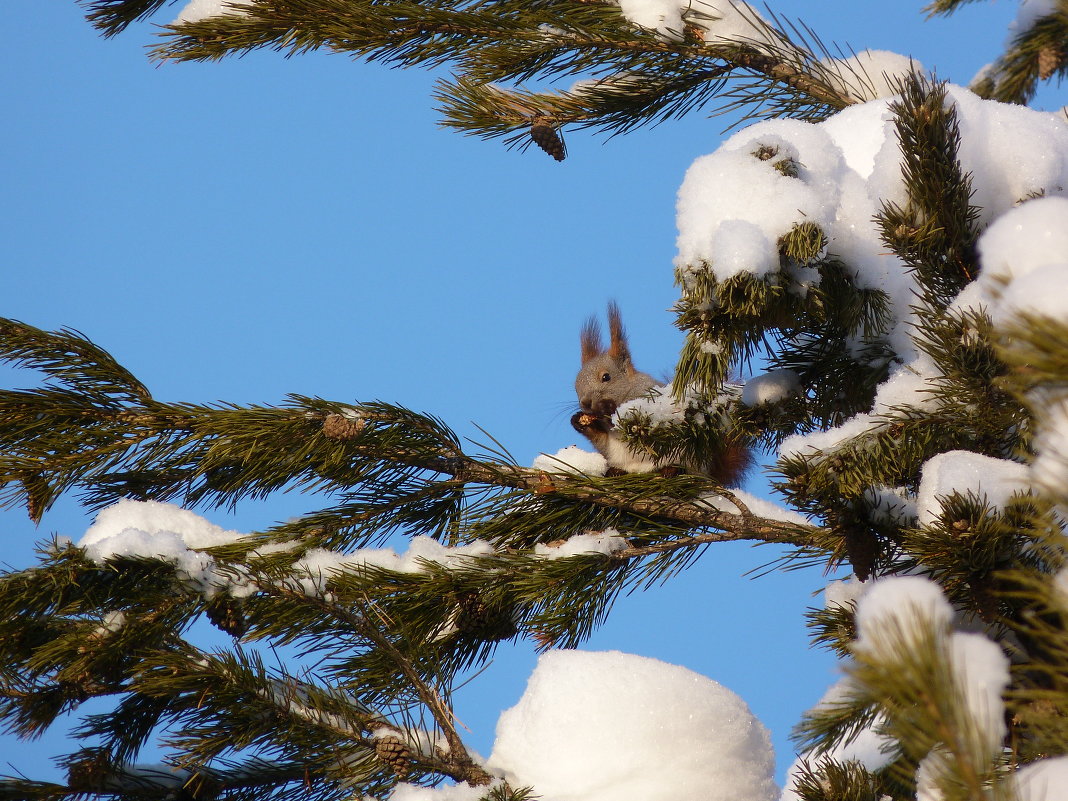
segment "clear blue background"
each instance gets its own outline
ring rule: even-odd
[[[154,64],[145,55],[154,27],[139,24],[111,41],[98,38],[72,2],[17,0],[5,4],[5,46],[0,51],[2,181],[0,185],[1,314],[44,328],[74,327],[111,351],[163,400],[280,402],[288,391],[338,400],[387,400],[441,416],[464,435],[483,440],[476,423],[500,439],[523,464],[578,440],[570,427],[579,324],[613,297],[623,308],[638,366],[656,374],[670,374],[682,338],[672,325],[675,192],[689,163],[715,148],[728,121],[696,116],[614,139],[569,132],[569,160],[558,164],[534,148],[523,153],[437,127],[430,94],[433,75],[355,63],[341,55],[311,54],[289,59],[268,51],[213,64]],[[787,735],[792,725],[835,679],[833,659],[809,648],[801,616],[827,580],[816,570],[746,578],[745,574],[779,555],[773,548],[727,545],[710,548],[697,566],[665,587],[624,599],[587,648],[626,650],[689,666],[739,692],[774,734],[780,777],[793,758]],[[971,4],[951,18],[924,22],[921,2],[775,2],[776,13],[805,20],[827,42],[907,53],[953,82],[964,83],[998,54],[1015,3]],[[517,699],[535,660],[531,647],[504,647],[490,669],[461,693],[459,712],[473,748],[488,754],[498,713]],[[32,544],[54,532],[79,538],[89,521],[73,502],[63,501],[35,528],[20,509],[2,512],[2,561],[17,569],[33,563]],[[61,730],[33,744],[1,737],[0,771],[51,776],[50,758],[70,746]],[[248,531],[314,507],[314,499],[287,496],[273,503],[207,515],[218,523]],[[169,23],[181,2],[154,20]],[[22,385],[33,378],[0,374]]]

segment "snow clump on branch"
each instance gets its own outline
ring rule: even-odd
[[[667,41],[682,41],[687,23],[693,25],[704,41],[711,44],[738,43],[758,46],[762,44],[782,49],[786,44],[756,10],[747,3],[734,0],[617,0],[623,15],[628,21],[642,28],[654,31]]]
[[[223,585],[236,597],[250,594],[255,591],[255,585],[228,573],[217,571],[215,561],[204,550],[238,542],[245,535],[231,530],[225,530],[193,512],[169,503],[123,499],[99,512],[96,519],[77,544],[90,560],[99,563],[116,558],[156,558],[175,565],[182,575],[209,598]]]
[[[171,24],[178,25],[197,22],[211,17],[224,16],[242,16],[248,13],[244,7],[248,4],[237,0],[190,0],[181,10],[176,18]]]

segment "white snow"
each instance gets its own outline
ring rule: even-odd
[[[866,588],[866,584],[852,576],[848,579],[832,581],[824,588],[824,600],[825,608],[829,610],[833,607],[848,608],[851,604],[855,604]]]
[[[100,628],[103,632],[114,633],[120,630],[125,624],[127,619],[125,613],[120,610],[115,610],[105,614]]]
[[[931,407],[936,403],[931,393],[932,383],[940,374],[932,359],[925,354],[920,354],[907,364],[897,365],[892,368],[887,378],[877,389],[873,404],[873,413],[880,415],[888,415],[896,408],[904,407],[917,408]]]
[[[680,39],[684,24],[682,20],[680,3],[676,0],[618,0],[621,11],[624,17],[633,23],[647,29],[656,30],[660,33],[673,39]]]
[[[176,18],[171,24],[175,25],[200,21],[207,18],[218,16],[227,16],[244,15],[248,13],[243,7],[250,5],[242,0],[191,0],[181,10]]]
[[[247,595],[256,589],[251,583],[239,581],[231,574],[224,575],[215,570],[215,562],[203,549],[239,542],[245,535],[231,530],[225,530],[193,512],[169,503],[123,499],[99,512],[94,522],[77,544],[84,549],[89,559],[101,563],[112,557],[139,557],[158,558],[176,565],[180,572],[209,596],[224,584],[232,595]]]
[[[1060,756],[1034,762],[1023,767],[1013,776],[1012,782],[1017,794],[1017,801],[1068,801],[1068,757]]]
[[[542,655],[518,704],[500,715],[494,749],[486,766],[502,774],[515,786],[532,786],[539,796],[557,801],[770,801],[778,795],[773,779],[774,758],[767,731],[737,695],[708,678],[687,669],[653,659],[616,652],[554,651]]]
[[[1068,293],[1064,290],[1068,283],[1068,199],[1061,197],[1045,197],[1028,201],[999,217],[982,235],[977,246],[983,268],[976,281],[959,296],[953,306],[960,308],[986,308],[995,324],[1001,327],[1016,314],[1024,311],[1064,320],[1068,315]]]
[[[963,495],[970,493],[986,500],[987,504],[995,509],[1003,509],[1013,494],[1026,492],[1028,488],[1028,469],[1026,465],[962,450],[955,450],[934,456],[924,463],[917,498],[918,521],[922,525],[930,525],[936,522],[942,511],[942,499],[954,492]]]
[[[578,473],[593,476],[603,476],[607,470],[608,464],[604,457],[600,453],[587,451],[573,445],[564,448],[553,454],[538,454],[533,463],[533,468],[547,472],[566,473]]]
[[[967,707],[971,721],[976,725],[971,729],[979,734],[989,755],[993,756],[1000,748],[1007,731],[1004,716],[1004,706],[1002,695],[1009,683],[1009,660],[1000,647],[981,633],[954,632],[949,639],[949,655],[956,683]]]
[[[871,582],[859,600],[855,617],[858,635],[854,648],[881,661],[893,662],[900,659],[898,649],[902,644],[921,641],[929,630],[938,634],[948,632],[953,618],[953,610],[938,585],[928,579],[917,576],[894,576]]]
[[[1042,315],[1053,319],[1065,324],[1068,320],[1068,260],[1040,267],[1012,282],[1001,295],[1000,301],[991,316],[994,324],[1001,324],[1023,314]],[[1068,214],[1061,224],[1068,226]],[[1068,250],[1063,255],[1068,258]]]
[[[885,340],[897,357],[887,381],[878,389],[875,406],[831,431],[788,438],[779,452],[784,455],[831,449],[881,423],[879,416],[901,406],[929,407],[938,402],[928,390],[941,376],[936,365],[920,353],[914,341],[915,277],[882,243],[873,219],[883,203],[905,204],[907,197],[901,169],[902,155],[889,107],[892,98],[884,97],[854,106],[818,124],[776,119],[745,128],[690,166],[677,196],[677,271],[684,284],[700,271],[710,270],[719,281],[743,274],[778,284],[802,296],[817,278],[811,271],[780,263],[778,241],[800,222],[816,223],[828,238],[826,250],[856,271],[854,279],[859,287],[882,290],[889,299],[891,319]],[[1065,319],[1068,306],[1068,199],[1059,196],[1068,191],[1068,120],[1062,115],[984,100],[965,89],[949,85],[946,98],[956,109],[961,137],[959,157],[963,171],[970,174],[981,226],[991,225],[980,241],[982,268],[979,280],[962,294],[955,307],[991,307],[1003,296],[1004,315],[1025,310]],[[897,76],[919,67],[904,57],[869,51],[834,67]],[[786,158],[795,166],[796,178],[775,169]],[[884,82],[874,92],[881,95],[891,86]]]
[[[1058,10],[1057,0],[1021,0],[1015,19],[1009,24],[1009,40],[1006,45],[1011,44],[1011,39],[1024,33],[1034,25],[1036,21],[1043,17],[1055,14]]]
[[[1000,647],[982,634],[951,631],[954,611],[937,583],[920,576],[885,577],[870,583],[859,600],[856,615],[858,637],[854,644],[854,652],[883,664],[889,669],[907,657],[920,643],[927,642],[944,650],[952,677],[968,720],[961,723],[965,730],[977,732],[981,739],[980,745],[987,755],[993,756],[1000,748],[1006,732],[1002,694],[1009,683],[1009,661]],[[925,781],[933,781],[939,771],[938,758],[936,754],[925,770]]]
[[[820,451],[832,451],[844,445],[854,437],[873,432],[886,424],[884,417],[891,415],[897,408],[929,408],[935,406],[937,401],[931,392],[933,381],[940,375],[931,359],[924,354],[916,354],[910,363],[894,366],[890,371],[888,378],[877,388],[871,412],[859,413],[838,426],[827,430],[789,436],[781,443],[779,451],[781,457],[810,454]]]
[[[305,576],[300,581],[301,589],[309,595],[318,596],[323,594],[326,579],[331,576],[347,573],[357,573],[368,568],[380,568],[398,572],[415,573],[424,571],[427,563],[435,563],[448,567],[462,567],[473,557],[490,555],[496,551],[491,544],[480,540],[463,546],[448,546],[428,536],[414,536],[404,554],[389,548],[362,548],[349,553],[342,553],[319,548],[309,550],[304,557],[293,565],[294,571]]]
[[[790,47],[770,29],[768,23],[751,4],[734,0],[682,0],[681,4],[684,8],[693,12],[690,18],[695,24],[704,29],[703,37],[706,42],[713,45],[728,42],[736,42],[754,46],[767,52],[769,44],[772,51]]]
[[[1060,495],[1062,499],[1068,494],[1068,397],[1062,397],[1056,400],[1041,403],[1033,444],[1036,454],[1031,466],[1031,476],[1035,482]]]
[[[152,501],[143,502],[125,499],[100,512],[78,544],[92,561],[100,562],[118,556],[158,558],[176,565],[181,573],[209,598],[223,587],[230,595],[241,597],[256,592],[257,585],[232,564],[223,572],[204,549],[236,542],[246,536],[236,531],[225,530],[194,513],[172,504]],[[487,542],[479,541],[461,546],[446,546],[430,537],[418,536],[412,539],[407,550],[401,554],[390,548],[365,548],[346,553],[317,548],[308,550],[292,567],[297,576],[291,583],[309,595],[321,596],[324,592],[325,579],[334,574],[359,571],[367,567],[377,567],[402,572],[416,573],[424,570],[426,561],[449,566],[462,566],[469,558],[493,554],[495,548]],[[288,550],[292,543],[282,548],[263,547],[252,555]]]
[[[803,515],[791,509],[779,505],[771,501],[740,489],[731,489],[730,494],[746,507],[755,516],[777,521],[802,525],[811,525],[811,521]],[[733,514],[741,514],[742,510],[728,498],[718,493],[709,493],[702,496],[702,501],[717,509]]]
[[[627,401],[619,406],[613,418],[613,423],[617,425],[622,418],[635,410],[649,416],[651,425],[655,426],[665,423],[672,424],[683,420],[683,411],[673,399],[670,388],[664,384],[652,388],[646,396]]]
[[[548,559],[558,559],[578,555],[599,553],[610,555],[629,546],[626,538],[615,529],[609,529],[601,532],[588,532],[573,536],[558,544],[536,544],[535,549],[535,554]]]
[[[885,522],[909,525],[914,524],[917,516],[916,497],[905,488],[895,487],[873,486],[866,489],[864,494],[867,501],[872,504],[872,518]]]
[[[423,787],[406,783],[399,783],[389,797],[389,801],[477,801],[487,793],[490,788],[484,787],[474,787],[464,784],[431,788]]]
[[[880,419],[873,415],[861,412],[838,426],[824,431],[816,431],[806,434],[795,434],[784,439],[779,449],[780,458],[795,456],[811,455],[821,451],[833,451],[852,438],[870,431],[881,424]]]
[[[851,741],[839,743],[828,751],[826,756],[838,762],[846,762],[855,761],[871,771],[879,770],[887,765],[892,755],[890,751],[894,743],[893,739],[876,731],[883,721],[878,718],[872,725],[859,731]],[[826,708],[845,701],[857,686],[848,675],[832,685],[816,705],[814,709]],[[783,792],[780,797],[780,801],[800,801],[800,797],[793,789],[793,785],[801,771],[803,758],[798,757],[791,765],[786,774]]]
[[[843,156],[824,129],[805,122],[784,119],[764,122],[736,133],[711,154],[698,158],[688,169],[677,199],[678,251],[675,264],[684,270],[697,271],[706,262],[720,281],[743,272],[760,277],[776,272],[779,264],[777,240],[803,221],[829,227],[835,218],[839,197],[838,184],[845,167]],[[785,158],[797,164],[798,178],[785,176],[774,166]]]
[[[821,61],[834,77],[834,87],[856,101],[862,102],[897,95],[902,79],[912,73],[924,73],[922,65],[907,56],[888,51],[865,49],[847,58],[828,58]]]
[[[788,369],[776,369],[750,379],[744,384],[742,392],[742,403],[749,407],[779,402],[797,394],[800,387],[799,377],[795,371]]]
[[[916,801],[944,801],[944,795],[937,784],[946,772],[948,757],[941,748],[936,747],[920,762],[916,774]]]
[[[701,31],[702,38],[709,44],[738,43],[761,47],[783,48],[788,45],[768,28],[767,23],[752,6],[740,0],[616,0],[624,17],[633,24],[657,32],[659,36],[667,40],[678,41],[683,40],[683,30],[687,21],[697,26]]]

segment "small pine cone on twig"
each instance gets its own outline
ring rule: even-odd
[[[530,135],[533,141],[545,152],[558,161],[563,161],[566,157],[566,145],[557,128],[540,118],[536,118],[531,122]]]
[[[218,596],[209,603],[206,610],[206,615],[209,621],[216,627],[235,638],[241,638],[247,633],[248,625],[240,600],[227,596]]]
[[[412,755],[410,747],[397,736],[386,736],[376,739],[375,744],[375,752],[377,757],[388,766],[398,777],[403,778],[409,773]]]
[[[488,603],[477,593],[466,593],[456,599],[457,607],[454,621],[457,630],[466,635],[487,642],[492,642],[507,639],[515,635],[518,630],[515,620],[515,611],[509,604]]]
[[[1045,80],[1049,79],[1064,63],[1066,54],[1064,48],[1060,46],[1046,46],[1041,48],[1038,54],[1037,62],[1038,72],[1040,79]]]
[[[22,477],[22,483],[26,496],[26,506],[28,515],[33,522],[39,523],[52,498],[52,491],[46,479],[40,474],[27,471]]]
[[[82,792],[91,792],[104,786],[107,779],[114,775],[115,770],[114,765],[106,752],[95,749],[87,749],[82,752],[82,757],[68,763],[67,770],[67,782],[70,789]]]
[[[329,413],[323,421],[322,430],[324,435],[332,439],[349,440],[357,438],[363,431],[367,423],[360,417],[349,417],[343,414]]]

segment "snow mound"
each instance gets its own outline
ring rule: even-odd
[[[556,651],[543,654],[518,704],[501,715],[489,768],[506,776],[513,786],[532,786],[540,796],[558,801],[769,801],[779,795],[773,779],[774,757],[768,732],[739,696],[703,675],[654,659],[617,652]]]

